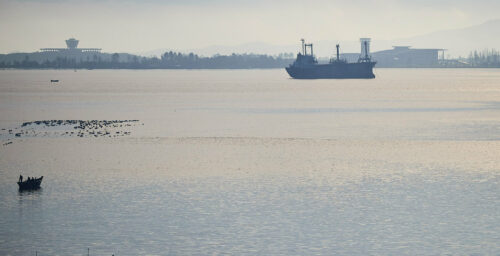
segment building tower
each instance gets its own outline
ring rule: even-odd
[[[78,48],[78,46],[79,40],[78,40],[74,38],[69,38],[71,39],[65,40],[67,47],[68,48],[41,48],[40,50],[43,52],[55,52],[65,54],[88,53],[86,52],[96,53],[100,53],[101,49],[99,48]]]
[[[71,38],[65,41],[68,49],[76,49],[78,45],[79,42],[80,41],[73,38]]]

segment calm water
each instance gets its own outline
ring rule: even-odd
[[[377,69],[375,80],[291,80],[283,70],[139,71],[116,70],[104,71],[0,71],[0,129],[0,174],[0,255],[68,255],[86,255],[88,247],[92,255],[214,255],[500,255],[500,75],[500,70]],[[31,135],[15,137],[8,130],[17,131],[23,122],[53,119],[108,120],[139,119],[141,124],[128,128],[131,134],[123,137],[84,137],[68,136],[43,127]],[[19,193],[15,184],[21,171],[24,176],[45,176],[41,191]],[[60,79],[60,84],[50,84],[50,79]]]

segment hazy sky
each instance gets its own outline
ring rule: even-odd
[[[473,1],[457,0],[313,0],[306,1],[298,0],[231,0],[164,0],[99,0],[78,1],[46,0],[0,0],[0,52],[27,51],[35,51],[43,47],[65,47],[64,40],[70,37],[74,37],[80,40],[80,47],[99,47],[108,52],[139,52],[161,48],[182,49],[200,48],[212,45],[232,45],[258,41],[276,44],[293,44],[303,37],[311,41],[326,40],[355,40],[364,36],[379,39],[392,39],[423,34],[439,30],[465,27],[482,23],[488,20],[500,18],[500,0],[477,0]]]

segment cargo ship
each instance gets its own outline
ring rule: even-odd
[[[348,61],[340,58],[339,50],[340,46],[336,45],[337,50],[335,58],[330,59],[329,63],[325,64],[319,64],[313,53],[313,44],[306,44],[304,39],[301,39],[302,43],[302,52],[297,53],[297,59],[290,66],[285,68],[288,74],[292,77],[298,79],[351,79],[355,78],[362,79],[368,79],[375,78],[373,71],[376,62],[371,60],[371,56],[369,54],[369,45],[370,39],[366,38],[361,38],[361,53],[358,61],[349,63]],[[309,54],[306,48],[310,49]]]

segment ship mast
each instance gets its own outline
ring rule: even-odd
[[[364,41],[364,44],[365,48],[364,46],[365,52],[365,59],[368,59],[368,45],[367,47],[368,43],[367,41]]]
[[[336,47],[336,53],[337,61],[341,60],[339,58],[339,44],[337,44]]]
[[[302,51],[303,55],[306,55],[305,41],[306,40],[302,38],[301,40],[302,44]]]

